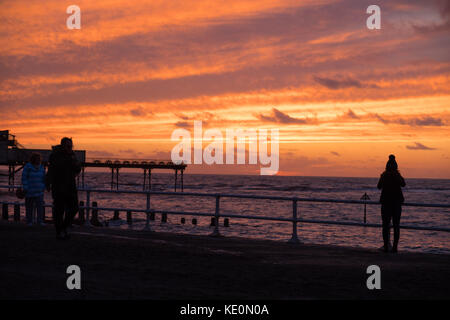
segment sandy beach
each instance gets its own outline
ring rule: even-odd
[[[450,256],[419,253],[386,254],[370,249],[316,245],[295,245],[281,242],[249,240],[249,239],[183,235],[127,230],[74,227],[71,240],[59,241],[55,239],[52,225],[27,227],[23,224],[0,222],[0,250],[2,259],[0,265],[1,299],[362,299],[449,299]],[[73,264],[79,265],[82,273],[82,290],[67,290],[66,285],[66,268]],[[382,290],[368,290],[366,286],[366,267],[373,264],[380,265]]]

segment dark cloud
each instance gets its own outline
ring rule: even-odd
[[[145,109],[141,107],[138,107],[130,110],[130,114],[137,117],[149,115],[153,114],[152,113],[151,111],[149,112],[145,110]]]
[[[446,0],[439,0],[434,2],[438,8],[440,16],[442,17],[442,21],[429,24],[422,25],[414,24],[413,27],[417,33],[427,34],[448,33],[450,30],[450,1]]]
[[[177,126],[175,127],[184,128],[188,128],[194,125],[192,124],[194,123],[192,123],[185,121],[179,121],[173,125]]]
[[[428,25],[427,25],[414,26],[414,28],[418,33],[427,34],[432,34],[437,33],[446,32],[450,31],[450,20],[444,21],[446,22],[436,24]]]
[[[382,117],[378,114],[372,114],[372,116],[381,122],[385,124],[388,124],[392,122],[392,121],[386,119]]]
[[[284,124],[304,124],[315,123],[316,121],[315,119],[303,118],[305,119],[295,118],[294,118],[282,112],[275,108],[273,108],[272,111],[272,115],[267,116],[259,113],[258,118],[263,121]]]
[[[362,86],[361,82],[350,78],[339,80],[329,78],[321,77],[316,77],[318,76],[314,77],[314,80],[320,84],[330,89],[338,89],[352,87],[361,88]]]
[[[175,116],[176,116],[182,120],[186,121],[191,119],[190,118],[190,117],[183,114],[175,114]]]
[[[411,118],[407,119],[403,118],[389,119],[387,119],[383,117],[378,114],[372,114],[372,117],[376,118],[376,119],[385,124],[391,124],[391,123],[403,125],[414,126],[445,126],[445,124],[442,119],[430,116],[420,117]]]
[[[198,120],[200,121],[201,120],[204,124],[208,121],[214,120],[218,120],[217,116],[213,113],[209,112],[198,112],[190,116],[180,113],[175,113],[174,115],[180,119],[184,121],[188,121],[189,120],[193,121]]]
[[[330,152],[330,153],[336,156],[340,156],[340,153],[333,151]]]
[[[358,119],[359,119],[359,115],[358,117],[350,108],[346,114],[349,118]]]
[[[419,118],[414,118],[413,121],[414,125],[419,126],[445,126],[444,122],[440,118],[436,118],[428,116],[429,117]]]
[[[406,148],[410,150],[436,150],[436,148],[429,147],[417,142],[416,141],[414,145],[407,145]]]
[[[356,79],[350,78],[352,77],[348,77],[341,79],[335,79],[327,77],[321,77],[315,76],[314,79],[317,83],[321,84],[321,85],[333,90],[345,88],[352,88],[350,87],[359,88],[378,88],[378,86],[373,84],[366,84]]]
[[[342,118],[359,119],[360,119],[360,116],[356,115],[353,111],[354,110],[348,109],[348,111],[347,112],[343,114]]]

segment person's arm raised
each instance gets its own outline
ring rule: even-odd
[[[406,185],[404,178],[399,174],[400,185],[401,187],[405,187]]]
[[[378,182],[377,187],[378,189],[382,189],[383,187],[383,180],[384,180],[383,178],[383,174],[381,174]]]

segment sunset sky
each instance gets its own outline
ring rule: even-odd
[[[0,2],[1,29],[0,34],[0,129],[9,129],[24,146],[32,148],[48,148],[64,136],[73,137],[76,149],[87,150],[87,157],[146,158],[169,159],[171,149],[177,144],[170,138],[174,129],[183,128],[193,131],[194,120],[202,120],[204,128],[216,128],[225,133],[226,128],[278,128],[280,132],[280,175],[339,176],[378,176],[391,153],[396,155],[401,172],[408,177],[450,178],[450,1],[336,1],[246,0],[206,1],[200,0],[102,1],[32,1],[14,0]],[[259,166],[220,166],[190,165],[187,173],[200,173],[259,174]],[[381,30],[368,30],[366,7],[375,3],[381,7]],[[81,30],[68,30],[66,7],[76,3],[81,9]]]

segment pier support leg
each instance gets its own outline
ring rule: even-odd
[[[8,165],[8,192],[12,191],[11,190],[11,165]]]
[[[114,180],[114,169],[115,168],[111,167],[111,190],[113,190]]]
[[[174,189],[176,193],[177,190],[177,183],[178,173],[178,169],[175,169],[175,180]]]
[[[149,169],[148,172],[148,190],[151,190],[152,188],[152,178],[151,169]]]
[[[147,170],[146,168],[142,169],[144,170],[143,183],[143,190],[146,190],[146,186],[147,174]]]
[[[181,192],[184,192],[184,185],[183,176],[184,170],[181,170]]]
[[[15,166],[14,164],[10,164],[9,166],[8,183],[8,191],[14,191],[15,179]]]
[[[85,185],[85,168],[83,165],[82,170],[82,186],[84,189]]]
[[[116,190],[120,189],[119,188],[119,169],[117,166],[116,171]]]

